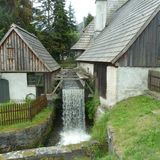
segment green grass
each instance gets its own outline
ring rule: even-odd
[[[60,61],[60,66],[63,68],[75,68],[77,66],[75,60],[73,59],[69,59],[65,60],[61,62]]]
[[[7,132],[20,130],[25,128],[29,128],[34,126],[38,124],[40,124],[44,122],[48,119],[52,112],[52,109],[49,107],[47,107],[34,117],[32,121],[28,121],[24,122],[11,125],[5,126],[0,126],[0,133],[3,132]]]
[[[156,110],[160,110],[160,101],[154,99],[146,96],[141,96],[137,97],[131,98],[122,102],[118,103],[115,107],[110,113],[109,120],[109,125],[110,123],[113,127],[115,131],[115,142],[118,148],[120,153],[124,156],[124,159],[140,160],[143,159],[153,160],[160,159],[160,114],[158,115],[153,114],[152,111]]]
[[[159,160],[160,158],[160,101],[159,101],[147,96],[139,96],[137,97],[130,98],[121,102],[114,106],[112,110],[106,112],[101,119],[97,122],[95,124],[92,131],[92,137],[102,142],[105,140],[106,135],[105,135],[107,127],[105,126],[112,126],[114,130],[114,139],[115,139],[114,143],[118,150],[118,153],[121,154],[124,160]],[[114,160],[117,158],[107,155],[101,158],[97,158],[97,160]],[[155,114],[151,111],[159,111],[159,113]]]
[[[102,118],[99,119],[94,125],[92,129],[92,138],[93,140],[97,140],[98,142],[103,143],[108,140],[106,138],[107,130],[107,126],[108,118],[109,116],[107,111],[102,117]]]

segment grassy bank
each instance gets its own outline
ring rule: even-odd
[[[47,107],[34,117],[32,121],[27,121],[22,123],[18,123],[13,125],[0,126],[0,133],[3,132],[17,131],[22,129],[32,127],[36,125],[40,124],[46,121],[52,113],[52,109],[49,107]]]
[[[114,131],[114,138],[115,146],[118,150],[118,153],[122,156],[124,160],[144,160],[142,159],[151,160],[156,160],[160,159],[160,149],[159,151],[160,145],[160,101],[154,99],[146,96],[137,96],[139,97],[130,98],[115,105],[113,109],[105,114],[95,125],[93,128],[93,138],[100,140],[102,142],[104,141],[107,125],[113,127]],[[105,156],[97,159],[98,160],[113,160],[117,158],[106,155]]]

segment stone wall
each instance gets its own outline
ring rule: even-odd
[[[43,144],[43,143],[46,139],[51,130],[52,124],[52,115],[50,115],[50,117],[44,122],[35,126],[31,127],[16,131],[6,132],[0,132],[0,152],[6,152],[20,149],[33,148],[37,146],[38,145]]]
[[[101,147],[97,142],[93,141],[89,142],[84,142],[80,144],[71,145],[67,146],[60,146],[46,147],[33,149],[18,151],[8,153],[4,154],[0,154],[0,160],[72,160],[75,158],[79,158],[81,159],[85,157],[87,158],[91,157],[91,159],[95,159],[93,158],[92,157],[92,150],[91,148],[95,146],[96,147]]]

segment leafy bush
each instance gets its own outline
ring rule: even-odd
[[[88,116],[88,117],[90,120],[94,120],[95,114],[97,110],[97,108],[100,104],[100,102],[99,97],[97,93],[95,93],[93,97],[86,102],[86,112]]]
[[[104,115],[97,121],[95,123],[92,129],[92,139],[94,139],[98,141],[103,144],[107,142],[107,135],[106,137],[107,133],[107,124],[109,117],[109,113],[107,110]]]

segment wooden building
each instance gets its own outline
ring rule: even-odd
[[[74,51],[75,55],[75,57],[79,57],[89,46],[93,38],[94,34],[94,26],[95,22],[94,19],[90,22],[91,23],[87,25],[83,30],[81,35],[79,39],[76,43],[76,44],[72,46],[71,50]]]
[[[132,96],[136,96],[144,93],[144,91],[148,89],[148,72],[150,69],[155,70],[160,70],[160,0],[124,0],[120,1],[104,0],[96,0],[97,10],[96,20],[95,29],[96,33],[96,29],[100,31],[99,35],[94,39],[94,43],[79,57],[77,59],[78,65],[96,77],[96,86],[99,91],[101,103],[111,107],[113,105],[117,102],[124,99]],[[104,14],[98,10],[101,8],[104,12]],[[103,19],[106,22],[102,22]],[[101,19],[97,18],[101,17]]]
[[[43,93],[47,93],[50,92],[51,84],[51,80],[54,74],[60,67],[57,63],[51,56],[38,39],[34,34],[30,33],[16,25],[12,24],[10,29],[3,38],[0,43],[0,98],[0,102],[5,101],[10,99],[15,100],[20,100],[25,99],[26,95],[31,94],[38,96]]]

